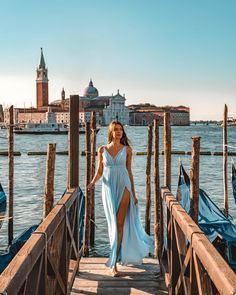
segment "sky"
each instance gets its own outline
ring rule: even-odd
[[[224,104],[228,104],[230,116],[236,116],[236,0],[87,0],[1,0],[0,5],[0,103],[6,106],[13,104],[18,107],[36,105],[36,71],[40,58],[40,47],[42,47],[49,77],[49,101],[60,99],[62,87],[64,87],[67,98],[72,94],[82,95],[91,77],[100,95],[116,94],[118,89],[127,99],[126,104],[143,103],[151,103],[158,106],[171,105],[185,105],[190,107],[190,120],[222,119]]]

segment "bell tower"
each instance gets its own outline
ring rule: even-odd
[[[46,67],[46,66],[43,54],[43,50],[41,47],[41,54],[40,63],[37,69],[36,88],[37,109],[39,109],[43,107],[47,107],[48,105],[48,81],[49,83],[48,76],[48,70]]]

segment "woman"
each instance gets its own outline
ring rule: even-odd
[[[135,192],[133,178],[131,168],[132,150],[122,124],[117,121],[112,121],[109,126],[108,131],[108,145],[98,148],[98,166],[97,171],[92,181],[88,186],[88,189],[93,188],[96,182],[103,176],[102,191],[102,196],[104,209],[108,225],[108,229],[111,251],[107,264],[111,269],[113,277],[118,275],[117,266],[117,261],[121,261],[121,263],[126,264],[130,263],[135,264],[141,264],[144,257],[153,252],[153,241],[151,237],[146,234],[141,224],[137,205],[138,203]]]

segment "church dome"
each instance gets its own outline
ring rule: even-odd
[[[99,94],[97,88],[96,89],[93,85],[92,79],[91,81],[90,79],[89,86],[85,88],[84,92],[84,96],[90,98],[94,98],[98,96]]]

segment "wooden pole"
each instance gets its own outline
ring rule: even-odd
[[[226,104],[225,103],[224,111],[223,130],[223,173],[224,191],[224,213],[227,218],[228,216],[228,178],[227,180],[228,175],[227,171],[228,161],[228,156],[227,137],[227,124],[228,112],[228,108]]]
[[[13,200],[14,180],[14,135],[13,131],[14,117],[14,109],[13,104],[9,109],[9,119],[8,140],[8,161],[9,167],[8,186],[8,190],[9,202],[8,207],[9,205],[8,214],[9,219],[8,222],[8,244],[11,245],[13,238]]]
[[[91,123],[91,169],[90,174],[91,180],[92,180],[95,174],[95,170],[96,154],[96,112],[92,112],[91,120],[90,125]],[[90,245],[92,246],[94,245],[95,233],[95,206],[94,197],[95,189],[93,188],[90,193],[91,205],[91,218],[90,229],[91,227],[90,234]]]
[[[44,201],[43,218],[47,218],[45,217],[49,214],[53,207],[54,201],[54,178],[55,164],[56,148],[56,144],[48,144],[47,154],[46,169],[45,181],[44,196]]]
[[[154,234],[155,248],[154,253],[155,257],[160,257],[160,251],[161,253],[160,246],[160,208],[161,204],[160,193],[160,189],[159,168],[159,128],[158,121],[156,118],[154,121]]]
[[[84,233],[83,252],[83,256],[88,256],[89,252],[88,243],[89,245],[90,237],[90,223],[91,211],[91,207],[90,192],[87,188],[87,187],[91,180],[90,174],[91,168],[91,143],[90,141],[91,137],[90,122],[86,122],[86,185],[85,204],[85,208],[84,227]]]
[[[71,95],[70,98],[69,106],[70,112],[70,119],[69,140],[69,150],[68,177],[68,188],[77,188],[79,185],[79,96],[77,95]]]
[[[153,127],[151,123],[148,127],[148,147],[147,156],[146,175],[146,206],[145,225],[145,229],[146,233],[150,235],[150,229],[151,211],[151,165],[152,147],[152,137]]]
[[[171,129],[170,114],[171,113],[168,112],[164,113],[164,180],[165,186],[169,188],[170,192],[171,190]]]
[[[192,157],[190,173],[190,215],[194,221],[198,224],[199,201],[199,172],[200,152],[200,137],[192,137]]]

